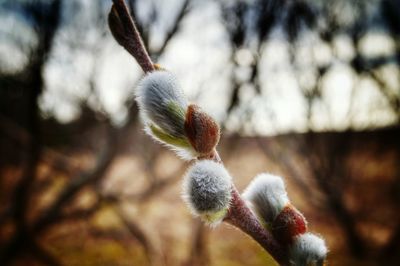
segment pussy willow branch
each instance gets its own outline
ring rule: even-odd
[[[287,259],[285,255],[286,251],[274,238],[270,232],[263,227],[241,197],[234,184],[232,187],[232,204],[224,221],[238,228],[242,231],[250,236],[256,241],[278,262],[282,265],[287,265]],[[138,62],[144,72],[150,72],[156,69],[145,48],[143,42],[124,1],[122,0],[113,0],[113,5],[109,17],[109,25],[112,33],[117,42],[127,50]],[[215,150],[207,156],[203,156],[196,159],[210,159],[222,164],[222,161],[217,151]]]

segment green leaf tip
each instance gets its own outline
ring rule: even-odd
[[[148,126],[154,136],[155,137],[161,141],[171,145],[176,146],[182,148],[190,148],[191,146],[187,140],[188,139],[183,138],[179,138],[171,135],[165,132],[160,128],[153,124],[152,124]]]

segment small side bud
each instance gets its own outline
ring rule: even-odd
[[[256,176],[251,182],[246,189],[243,194],[244,199],[250,203],[250,208],[257,214],[264,224],[270,225],[273,221],[289,202],[289,201],[282,178],[274,175],[264,173]]]
[[[292,205],[288,204],[278,215],[274,220],[271,225],[271,231],[277,241],[286,246],[292,244],[296,236],[303,234],[307,231],[307,222],[304,216]]]
[[[222,221],[228,210],[231,199],[232,179],[226,169],[220,164],[210,160],[202,160],[196,162],[188,171],[184,178],[183,189],[183,197],[194,215],[200,216],[204,221],[210,224],[215,225]]]
[[[306,232],[307,228],[307,222],[303,215],[293,206],[290,203],[285,187],[285,185],[281,177],[268,174],[261,174],[256,176],[243,193],[243,197],[250,202],[250,206],[259,217],[263,223],[272,233],[277,241],[284,245],[290,245],[293,241],[295,237]]]
[[[325,242],[323,239],[311,233],[305,233],[295,238],[293,245],[291,245],[289,249],[290,261],[291,265],[295,266],[302,265],[308,265],[323,266],[328,252]]]
[[[193,148],[197,152],[201,155],[205,155],[211,153],[219,141],[220,136],[220,132],[219,127],[212,117],[211,117],[200,109],[201,108],[193,104],[188,107],[186,115],[185,125],[185,131],[188,138]]]

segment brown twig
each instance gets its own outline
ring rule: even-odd
[[[207,240],[207,233],[205,226],[201,220],[200,219],[196,219],[193,226],[194,228],[195,233],[193,237],[190,254],[190,256],[187,260],[183,265],[186,266],[200,266],[209,265],[210,263],[209,259],[209,255],[205,244]]]
[[[232,198],[229,209],[224,221],[238,228],[242,231],[247,234],[263,247],[280,265],[287,265],[286,249],[277,242],[271,233],[262,226],[255,215],[253,213],[248,207],[240,195],[236,187],[232,183]],[[223,164],[218,152],[217,152],[215,148],[209,156],[198,158],[199,159],[210,159],[215,161],[215,162]]]
[[[271,233],[262,226],[243,200],[235,187],[232,187],[232,197],[231,206],[228,211],[228,213],[224,220],[226,222],[238,228],[250,236],[256,241],[278,262],[282,265],[286,264],[285,250],[274,238]]]
[[[229,209],[224,221],[238,228],[242,231],[247,234],[263,247],[276,261],[282,265],[287,265],[287,257],[285,256],[286,250],[275,239],[272,234],[261,225],[257,218],[253,213],[247,206],[234,184],[232,184],[232,198]],[[218,152],[214,149],[206,159],[211,159],[218,163],[223,164]],[[205,159],[203,156],[197,159]]]
[[[144,249],[146,254],[146,256],[150,265],[154,265],[157,260],[157,253],[155,250],[154,246],[149,239],[145,233],[140,227],[140,226],[131,219],[126,216],[120,206],[119,206],[114,209],[121,220],[123,224],[127,229],[132,236],[140,242]]]
[[[112,163],[115,157],[117,151],[115,142],[116,138],[115,133],[115,129],[111,128],[110,129],[108,140],[111,143],[107,143],[105,150],[98,160],[95,168],[89,171],[82,174],[78,177],[70,182],[62,191],[59,196],[55,201],[48,209],[48,210],[39,217],[35,223],[33,227],[33,231],[40,232],[59,218],[61,210],[65,205],[68,202],[86,185],[94,182],[101,179],[105,174]]]
[[[125,3],[124,0],[113,0],[113,4],[108,19],[109,26],[112,33],[117,42],[127,50],[137,61],[145,73],[150,72],[155,70],[153,63],[149,56],[138,31]]]
[[[190,0],[185,0],[180,9],[177,16],[172,28],[167,32],[166,37],[163,42],[159,49],[156,52],[152,53],[153,57],[153,59],[157,60],[162,54],[169,43],[172,37],[178,32],[180,28],[181,22],[189,10],[189,4]]]
[[[79,220],[88,219],[101,209],[103,203],[103,199],[98,199],[91,207],[82,209],[77,209],[67,213],[59,215],[59,217],[58,221],[61,222],[65,222]]]
[[[69,183],[50,207],[34,222],[32,226],[23,226],[16,232],[3,249],[0,250],[0,262],[5,265],[15,258],[17,254],[21,253],[23,251],[29,251],[37,255],[40,247],[34,243],[36,237],[45,230],[49,229],[49,227],[55,224],[63,217],[61,212],[63,208],[85,185],[95,182],[102,178],[113,161],[116,151],[116,144],[111,142],[116,141],[115,128],[110,128],[108,139],[107,147],[98,160],[96,167],[94,169],[84,173]],[[50,261],[52,259],[50,255],[46,256],[44,249],[40,260],[47,259]],[[55,260],[49,265],[57,265],[56,260]]]
[[[52,266],[56,266],[63,265],[58,261],[59,260],[55,257],[50,253],[36,241],[37,240],[31,239],[29,245],[29,250],[32,255],[40,261],[44,263],[46,265]]]

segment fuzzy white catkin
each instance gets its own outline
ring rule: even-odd
[[[328,250],[323,239],[311,233],[307,233],[297,236],[294,242],[290,248],[289,252],[290,254],[290,260],[292,265],[297,266],[322,265],[322,263],[326,258]]]
[[[202,160],[195,163],[188,171],[184,178],[183,187],[183,198],[188,204],[193,214],[200,216],[205,215],[211,215],[228,209],[231,198],[232,178],[224,167],[220,164],[210,160]]]
[[[147,74],[141,81],[135,92],[136,97],[141,113],[142,118],[147,125],[151,119],[151,121],[167,133],[178,138],[184,138],[185,134],[184,130],[185,114],[188,105],[187,101],[175,76],[171,73],[167,71],[155,71]],[[172,112],[169,106],[171,103],[178,107],[179,112]]]
[[[251,209],[267,223],[272,222],[275,218],[289,202],[289,198],[288,198],[284,183],[281,177],[265,173],[263,173],[256,176],[251,182],[245,190],[243,194],[243,198],[249,202]]]

